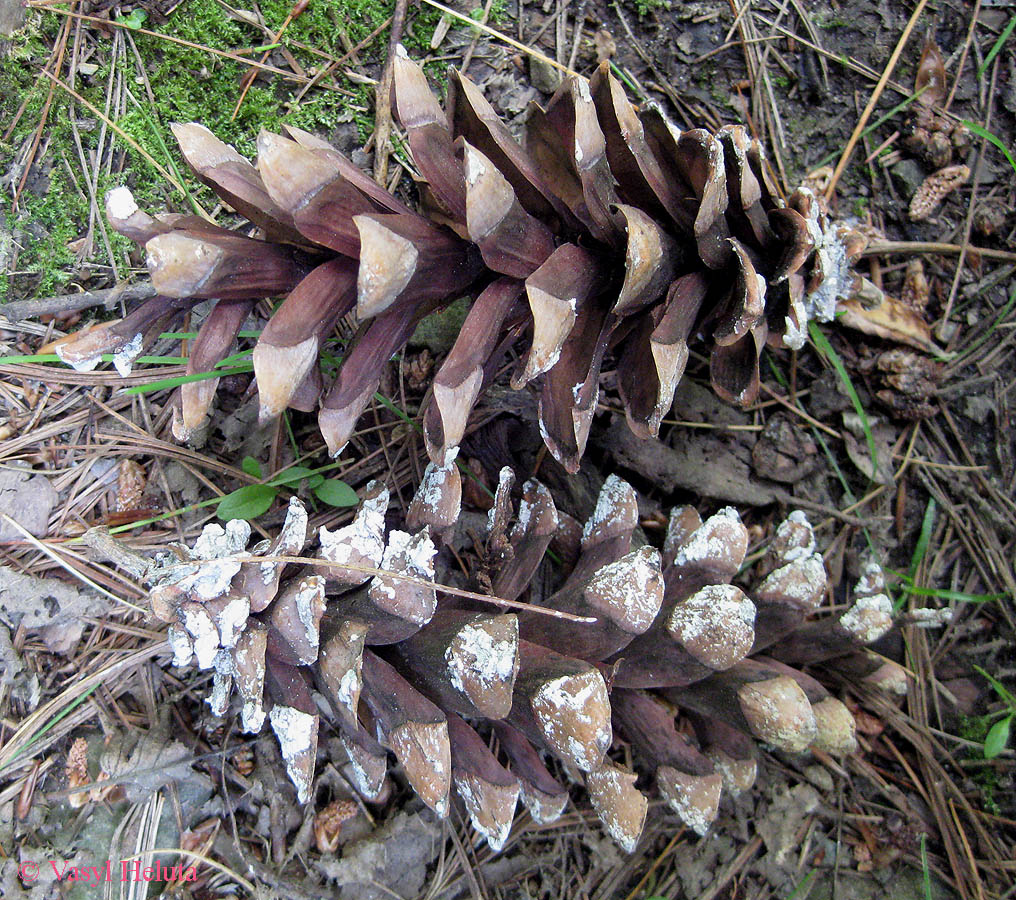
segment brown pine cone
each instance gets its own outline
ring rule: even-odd
[[[430,459],[441,464],[462,438],[469,413],[506,351],[519,336],[522,359],[511,381],[517,389],[541,376],[539,415],[546,446],[569,471],[577,470],[596,406],[602,367],[613,364],[630,426],[639,435],[655,435],[687,363],[689,341],[702,340],[710,355],[712,385],[726,400],[749,405],[759,391],[758,358],[762,345],[802,347],[809,318],[832,319],[837,298],[850,289],[849,263],[864,243],[855,233],[831,224],[814,194],[801,188],[784,201],[770,179],[762,147],[741,125],[679,132],[654,105],[636,109],[604,63],[590,79],[567,77],[545,110],[537,107],[527,122],[524,149],[510,134],[474,83],[451,70],[446,110],[441,109],[422,72],[401,50],[394,62],[393,106],[421,175],[421,213],[413,210],[378,186],[326,143],[297,129],[259,136],[256,168],[199,124],[173,126],[184,156],[200,178],[257,228],[230,231],[193,216],[167,215],[154,219],[138,209],[126,188],[115,189],[106,200],[112,226],[144,246],[157,295],[122,320],[76,336],[56,347],[63,360],[79,368],[93,367],[109,351],[124,372],[147,344],[203,297],[218,300],[193,345],[187,373],[212,376],[257,299],[286,295],[256,344],[253,359],[264,420],[287,408],[315,409],[331,454],[341,452],[375,391],[389,358],[406,344],[420,318],[465,293],[476,298],[454,346],[433,378],[433,397],[423,419]],[[317,362],[320,348],[342,316],[355,310],[360,324],[335,381],[326,389]],[[185,440],[206,416],[218,378],[183,384],[174,432]]]
[[[436,586],[430,523],[415,531],[385,530],[388,490],[372,482],[351,525],[318,536],[314,562],[297,568],[278,559],[302,555],[307,538],[307,514],[294,498],[279,537],[246,550],[251,529],[243,522],[207,526],[193,548],[183,548],[158,571],[151,594],[153,609],[167,623],[178,666],[192,661],[214,673],[209,704],[216,715],[226,715],[235,686],[242,729],[257,733],[268,718],[302,803],[313,797],[321,708],[311,692],[319,691],[349,756],[356,786],[368,798],[380,795],[391,750],[412,787],[439,816],[447,815],[453,785],[474,825],[496,851],[506,841],[519,797],[538,822],[552,822],[565,808],[568,792],[553,768],[585,781],[593,806],[618,844],[631,851],[640,835],[648,801],[635,786],[636,774],[613,762],[608,754],[617,740],[630,744],[635,760],[683,822],[703,834],[715,817],[721,792],[747,790],[754,781],[758,742],[798,754],[811,747],[846,755],[855,749],[853,718],[842,703],[800,667],[821,663],[821,670],[906,690],[903,670],[863,649],[894,625],[880,569],[873,565],[854,591],[854,605],[843,615],[819,615],[826,588],[825,568],[806,517],[795,511],[779,527],[747,593],[730,583],[743,566],[749,537],[735,510],[727,507],[703,522],[691,507],[673,510],[662,551],[634,543],[639,514],[634,489],[610,475],[584,528],[576,561],[549,597],[518,606],[560,525],[549,489],[532,479],[522,486],[517,515],[513,513],[513,474],[504,469],[489,516],[484,562],[490,575],[492,597]],[[458,515],[454,484],[431,475],[417,494],[418,517]],[[696,731],[695,741],[677,727],[677,714]],[[499,738],[500,756],[488,749],[491,730]],[[558,760],[549,769],[542,753]]]

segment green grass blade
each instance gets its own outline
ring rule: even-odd
[[[44,726],[25,744],[13,754],[9,762],[14,762],[27,750],[36,743],[50,730],[88,698],[100,685],[95,684],[58,713],[54,714]]]
[[[907,584],[899,586],[904,592],[918,596],[932,597],[944,600],[980,604],[999,601],[1005,599],[1008,595],[1004,593],[988,594],[973,594],[945,589],[925,588]]]
[[[1001,151],[1015,172],[1016,170],[1016,161],[1010,151],[1000,139],[979,124],[964,119],[963,123],[972,133],[988,141]]]
[[[209,372],[178,376],[173,378],[162,379],[129,388],[125,393],[129,395],[142,394],[165,389],[171,389],[185,383],[232,375],[249,373],[253,371],[253,366],[248,364],[225,369],[217,369]]]
[[[1012,17],[984,59],[978,70],[978,79],[981,79],[997,55],[1016,27],[1016,14]]]
[[[909,572],[910,579],[914,580],[918,568],[925,557],[930,541],[935,518],[936,506],[934,498],[930,496],[923,519],[920,533],[912,557]]]
[[[878,457],[875,442],[866,411],[863,406],[846,369],[841,359],[832,346],[828,339],[815,322],[811,321],[809,325],[809,333],[812,341],[821,355],[829,362],[837,373],[859,417],[866,439],[871,459],[873,475],[879,471]]]

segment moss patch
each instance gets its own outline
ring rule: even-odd
[[[126,106],[115,123],[162,166],[174,173],[199,204],[211,211],[216,198],[192,177],[177,150],[168,125],[180,121],[200,121],[250,159],[254,157],[256,136],[261,129],[278,130],[284,122],[330,137],[342,123],[353,123],[361,143],[373,130],[374,88],[346,78],[347,62],[297,102],[301,84],[270,72],[257,75],[234,120],[233,113],[249,68],[242,62],[133,30],[126,33],[135,47],[113,60],[108,52],[112,42],[100,37],[93,67],[75,77],[74,89],[102,110],[109,80],[123,78],[127,83]],[[98,145],[102,122],[58,88],[53,95],[42,142],[17,211],[3,198],[0,207],[14,250],[0,278],[0,298],[44,296],[95,276],[107,281],[110,273],[109,253],[96,231],[90,256],[80,258],[82,247],[74,243],[86,234],[91,203],[70,120],[76,119],[83,152],[89,159]],[[27,104],[21,118],[0,144],[0,172],[15,172],[38,126],[50,85],[40,74],[65,20],[60,14],[32,9],[10,56],[0,62],[0,122],[12,122],[23,101]],[[379,4],[370,0],[338,0],[310,5],[290,23],[266,62],[289,71],[288,54],[310,76],[371,35],[391,14],[394,2]],[[142,27],[207,48],[232,52],[258,61],[292,9],[292,0],[262,0],[265,30],[206,0],[184,0],[163,25],[136,20]],[[156,169],[116,136],[112,136],[115,149],[109,176],[100,177],[98,200],[110,186],[129,184],[142,208],[191,212],[191,200],[170,186]],[[427,8],[409,13],[404,41],[413,55],[424,56],[441,14]],[[357,51],[360,72],[379,77],[387,44],[387,28]],[[118,266],[127,267],[130,243],[110,233],[110,243]]]

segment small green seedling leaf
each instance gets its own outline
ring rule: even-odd
[[[338,479],[327,479],[312,489],[317,499],[326,504],[335,507],[348,507],[357,505],[359,501],[357,494],[348,484]]]
[[[147,12],[140,8],[135,8],[128,16],[117,16],[115,21],[133,30],[141,28],[147,18]]]
[[[1010,736],[1011,724],[1015,714],[1011,714],[993,725],[986,736],[984,744],[984,759],[991,759],[996,757],[1004,751],[1008,744]]]
[[[216,510],[217,517],[225,522],[234,519],[251,520],[261,515],[269,509],[278,492],[277,488],[264,484],[246,485],[222,498]]]
[[[259,462],[251,456],[245,456],[240,466],[244,472],[255,479],[262,479],[262,468]]]

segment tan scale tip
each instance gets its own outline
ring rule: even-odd
[[[259,405],[259,427],[275,419],[287,408],[291,399],[318,357],[319,343],[317,336],[312,336],[297,344],[285,347],[266,344],[260,340],[253,350],[253,365],[258,389]]]
[[[837,698],[829,697],[812,705],[817,731],[813,746],[835,756],[843,756],[851,754],[857,749],[856,725],[852,712]]]
[[[648,809],[648,802],[644,795],[634,787],[637,775],[608,762],[587,774],[586,784],[593,808],[615,842],[627,853],[633,852],[643,829]]]
[[[146,244],[147,264],[153,285],[158,293],[171,297],[189,297],[197,295],[223,258],[223,251],[211,243],[181,232],[170,232],[152,237]]]
[[[806,695],[798,683],[788,676],[778,676],[768,680],[745,684],[737,691],[740,707],[751,730],[758,739],[788,752],[799,753],[804,751],[814,742],[817,732],[815,717]]]
[[[545,739],[555,752],[584,771],[592,771],[600,764],[612,740],[609,701],[606,686],[600,673],[594,669],[576,674],[552,678],[538,688],[530,701],[533,713]]]

